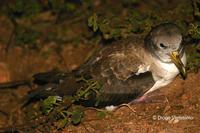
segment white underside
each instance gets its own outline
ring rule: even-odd
[[[175,77],[179,74],[179,70],[177,68],[174,63],[164,63],[160,61],[157,61],[157,63],[162,70],[162,77],[153,74],[153,77],[155,81],[155,83],[152,88],[147,91],[144,95],[145,95],[160,88],[165,86],[172,82]],[[183,63],[185,67],[186,65],[186,54],[184,53],[183,58],[182,56],[181,60]]]

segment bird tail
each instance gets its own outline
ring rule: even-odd
[[[8,89],[8,88],[12,89],[16,88],[20,86],[26,85],[30,85],[30,81],[28,80],[21,80],[17,81],[13,81],[4,83],[0,83],[0,89]]]
[[[22,99],[23,107],[27,105],[32,102],[47,98],[49,96],[61,96],[59,97],[67,96],[71,96],[76,93],[77,89],[79,89],[81,85],[77,80],[78,77],[76,76],[74,72],[66,73],[58,71],[52,71],[48,72],[40,73],[33,75],[33,83],[39,86],[35,89],[31,91]]]
[[[38,73],[34,75],[29,79],[25,80],[13,81],[5,83],[0,83],[0,89],[15,89],[20,86],[27,85],[31,87],[32,89],[32,84],[37,85],[37,88],[28,92],[28,94],[22,98],[22,106],[25,106],[32,102],[42,99],[44,99],[48,97],[49,96],[59,96],[72,95],[76,92],[77,86],[80,84],[76,82],[76,77],[74,72],[66,73],[56,70],[51,70],[53,71]]]

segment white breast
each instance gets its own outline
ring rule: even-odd
[[[171,82],[172,82],[175,77],[179,74],[179,71],[176,66],[172,63],[164,63],[160,61],[156,60],[157,69],[158,69],[160,70],[155,70],[154,68],[154,72],[152,72],[155,83],[152,88],[147,91],[144,95],[145,95],[153,91],[155,91],[155,90],[167,85]],[[186,64],[186,56],[184,52],[183,58],[182,56],[181,60],[185,66]]]
[[[160,76],[166,80],[172,80],[179,74],[179,70],[177,68],[174,63],[165,63],[160,61],[156,61],[158,62],[156,63],[158,67],[159,69],[160,67],[159,76]],[[181,60],[186,67],[186,54],[184,53],[182,58],[181,59]],[[158,76],[157,78],[155,74],[155,79],[157,82],[158,78],[157,80]]]
[[[162,75],[164,79],[173,79],[177,74],[178,76],[179,71],[175,65],[176,64],[170,63],[166,63],[160,62],[160,64],[159,62],[160,66],[163,70],[162,71]]]

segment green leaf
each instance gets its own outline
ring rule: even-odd
[[[11,10],[13,14],[19,14],[14,16],[16,17],[31,17],[37,14],[41,11],[41,6],[39,2],[35,0],[28,0],[30,1],[24,0],[17,0],[13,6],[13,4],[9,5]]]
[[[200,39],[200,25],[199,24],[195,24],[191,23],[189,27],[188,34],[194,39]]]
[[[80,123],[84,113],[83,112],[82,110],[78,109],[76,110],[73,112],[72,111],[72,115],[71,119],[73,124],[76,125]]]
[[[53,10],[59,10],[60,9],[62,4],[64,4],[60,1],[56,0],[50,0],[48,1],[51,6]]]
[[[40,36],[41,34],[39,32],[35,31],[32,29],[31,28],[20,25],[19,24],[16,28],[15,38],[16,42],[17,45],[22,46],[29,46],[29,47],[33,46],[31,47],[35,46],[36,43],[37,45],[37,40]]]
[[[187,62],[188,60],[187,65],[186,67],[188,71],[190,71],[197,72],[200,67],[200,54],[199,49],[200,51],[200,45],[192,45],[186,49],[187,54],[188,52],[187,57]]]
[[[76,8],[75,4],[71,3],[66,3],[66,5],[65,5],[67,10],[70,11],[74,11]]]
[[[97,21],[97,16],[95,12],[93,15],[88,18],[88,26],[92,28],[95,33],[97,31],[99,27]]]
[[[57,96],[49,96],[48,98],[43,101],[41,108],[42,108],[42,112],[46,115],[47,115],[53,110],[54,106],[55,105],[57,100]]]

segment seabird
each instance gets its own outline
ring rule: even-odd
[[[152,92],[167,85],[172,82],[175,77],[179,74],[185,79],[186,77],[186,72],[185,68],[186,64],[186,56],[183,45],[182,35],[178,26],[172,23],[163,23],[153,28],[146,37],[131,37],[123,41],[119,41],[110,45],[103,46],[95,52],[93,56],[76,70],[69,73],[55,72],[40,73],[33,76],[35,83],[40,85],[40,87],[28,95],[28,101],[38,99],[45,98],[49,96],[59,96],[74,95],[84,84],[83,82],[79,82],[80,77],[90,80],[91,79],[101,84],[101,89],[98,93],[93,93],[85,100],[80,101],[80,103],[89,106],[95,105],[99,107],[113,105],[117,105],[135,100],[136,101],[142,101]]]

